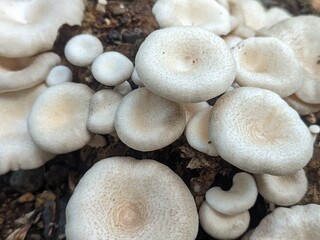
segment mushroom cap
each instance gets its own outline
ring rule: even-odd
[[[28,127],[32,140],[42,149],[51,153],[60,154],[70,152],[78,149],[86,145],[91,139],[92,135],[87,129],[86,124],[89,111],[89,101],[93,94],[93,92],[90,88],[83,84],[69,82],[56,85],[49,88],[40,95],[36,100],[33,105],[28,118]]]
[[[99,134],[108,134],[114,131],[114,122],[116,111],[123,97],[121,94],[113,90],[108,89],[104,89],[95,93],[90,100],[89,110],[89,114],[87,122],[87,127],[91,132]]]
[[[158,0],[153,7],[152,11],[158,23],[161,28],[165,28],[175,26],[196,26],[201,27],[214,33],[218,35],[225,35],[229,33],[231,29],[230,20],[230,16],[228,10],[216,1],[208,0],[199,0],[195,1],[191,0]]]
[[[306,205],[300,205],[294,206],[290,208],[278,207],[271,213],[264,218],[255,229],[250,237],[250,240],[258,240],[281,239],[297,239],[310,240],[319,239],[320,233],[320,205],[314,204],[310,204]]]
[[[297,91],[302,86],[302,80],[305,75],[305,72],[298,61],[292,49],[286,44],[276,38],[270,37],[257,37],[246,39],[238,43],[232,50],[237,66],[236,82],[241,86],[246,86],[257,87],[270,90],[278,94],[282,97],[286,97]]]
[[[68,67],[63,65],[59,65],[52,68],[48,74],[46,80],[46,84],[49,86],[51,86],[66,82],[71,82],[73,77],[72,72]]]
[[[201,206],[199,210],[199,217],[200,223],[205,232],[211,236],[218,239],[234,239],[238,237],[244,233],[248,227],[250,220],[250,215],[248,210],[238,215],[232,216],[223,214],[218,212],[210,207],[208,203],[204,201]]]
[[[255,177],[257,184],[259,193],[265,198],[268,202],[283,206],[289,206],[297,203],[303,198],[307,191],[308,183],[305,173],[303,169],[302,169],[297,172],[293,174],[284,176],[275,176],[267,174],[255,175]]]
[[[120,103],[116,112],[114,123],[115,129],[119,138],[128,146],[139,151],[152,151],[167,146],[180,137],[185,127],[186,123],[185,109],[183,105],[175,102],[170,101],[154,94],[145,88],[138,88],[125,96]]]
[[[266,19],[267,19],[265,27],[269,28],[278,23],[284,20],[292,17],[292,16],[286,9],[278,7],[272,7],[266,11]]]
[[[106,52],[98,56],[94,61],[91,69],[92,73],[96,80],[104,85],[109,86],[114,86],[120,84],[124,82],[130,78],[134,68],[133,63],[125,56],[118,52],[112,51],[110,52]]]
[[[205,102],[190,103],[186,103],[184,104],[186,111],[186,115],[187,123],[190,119],[190,118],[198,112],[208,107],[209,107],[209,106],[208,102],[204,101]]]
[[[60,63],[60,58],[56,53],[47,52],[31,57],[27,57],[15,59],[3,57],[0,57],[0,92],[7,92],[20,90],[29,88],[34,86],[40,83],[45,81],[47,75],[52,68],[56,65]]]
[[[308,76],[304,78],[302,87],[295,93],[302,101],[313,104],[320,104],[320,66],[319,62],[320,42],[319,40],[320,36],[320,31],[315,31],[315,29],[320,29],[320,17],[309,15],[304,16],[299,16],[290,18],[282,21],[269,28],[258,33],[259,35],[276,37],[290,46],[293,50],[299,62],[306,71]]]
[[[100,40],[96,37],[92,35],[88,34],[81,34],[73,37],[68,41],[65,47],[64,52],[65,56],[70,63],[76,66],[78,66],[82,67],[90,65],[103,51],[103,46]]]
[[[258,195],[258,191],[256,183],[253,177],[249,174],[244,172],[240,172],[235,175],[233,179],[233,185],[229,191],[224,191],[219,187],[214,187],[209,189],[205,194],[206,200],[210,207],[221,213],[228,215],[232,215],[232,216],[240,214],[246,211],[251,208],[254,204]]]
[[[0,93],[0,114],[1,118],[0,125],[0,175],[6,173],[11,170],[30,169],[39,167],[55,156],[42,150],[32,141],[27,128],[27,121],[28,115],[33,103],[37,97],[39,95],[47,89],[44,83],[24,90],[5,93]]]
[[[274,175],[289,175],[303,168],[311,158],[313,153],[313,139],[307,127],[300,118],[297,112],[287,105],[288,104],[275,93],[268,90],[250,87],[240,87],[224,94],[215,104],[213,108],[211,120],[209,124],[209,135],[221,157],[230,163],[239,168],[249,172],[259,174],[266,173]]]
[[[80,25],[82,20],[85,6],[85,2],[82,0],[57,0],[53,1],[49,0],[30,0],[26,1],[16,0],[0,0],[0,56],[10,57],[15,58],[31,56],[51,49],[58,34],[58,30],[63,24],[76,25]]]
[[[131,84],[127,81],[126,81],[122,83],[116,86],[115,86],[113,90],[121,94],[122,95],[127,95],[130,91],[131,93],[132,89]]]
[[[222,39],[206,30],[199,27],[171,27],[152,32],[145,40],[140,47],[137,53],[135,62],[137,73],[145,87],[158,95],[173,101],[182,102],[199,102],[208,100],[221,94],[227,90],[234,80],[236,73],[236,67],[230,49]]]
[[[135,239],[139,240],[144,239],[166,239],[170,240],[183,239],[195,240],[198,229],[198,216],[196,206],[192,195],[187,187],[178,175],[166,166],[153,160],[137,160],[130,157],[115,157],[102,160],[95,164],[82,178],[76,188],[68,204],[66,211],[67,220],[66,229],[66,235],[68,240],[90,239]]]
[[[313,104],[307,103],[303,101],[296,96],[296,93],[285,98],[284,99],[287,103],[301,115],[306,115],[310,113],[319,111],[320,109],[320,104]]]
[[[194,115],[191,118],[188,122],[186,126],[185,133],[186,138],[191,147],[199,151],[207,154],[210,156],[217,156],[219,155],[215,147],[212,142],[209,138],[208,129],[209,131],[209,122],[210,120],[212,107],[210,106],[198,112]]]

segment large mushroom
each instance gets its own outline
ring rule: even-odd
[[[121,239],[125,240],[157,239],[178,240],[176,239],[195,240],[198,229],[198,214],[194,200],[189,190],[179,176],[166,166],[153,160],[138,160],[128,157],[114,157],[102,160],[95,164],[82,178],[76,188],[68,204],[66,211],[67,220],[66,229],[67,240],[93,239]]]

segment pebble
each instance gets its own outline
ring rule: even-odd
[[[31,202],[35,200],[35,196],[31,193],[29,192],[27,193],[26,193],[22,195],[18,198],[18,202],[21,203],[27,202]]]
[[[125,4],[121,3],[120,4],[109,7],[112,9],[110,9],[113,15],[123,15],[121,14],[125,13],[126,10],[124,5]]]
[[[44,169],[45,168],[41,167],[40,168],[29,170],[20,170],[12,173],[12,174],[10,178],[10,183],[13,188],[21,193],[34,192],[38,190],[43,186],[44,182]]]
[[[56,197],[56,196],[52,191],[46,190],[41,193],[42,194],[37,195],[36,200],[36,207],[43,207],[47,201],[55,201]]]

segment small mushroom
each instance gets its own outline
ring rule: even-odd
[[[114,122],[114,126],[118,136],[127,146],[140,151],[152,151],[167,146],[180,137],[185,127],[186,123],[185,109],[183,105],[178,103],[173,102],[158,96],[154,94],[145,88],[138,88],[123,97],[117,109]]]
[[[91,69],[92,73],[96,80],[104,85],[109,86],[115,86],[120,84],[124,82],[129,79],[133,71],[133,65],[131,61],[127,57],[122,54],[117,52],[112,51],[110,52],[106,52],[97,57],[94,61]]]
[[[205,196],[206,200],[210,207],[221,213],[232,216],[240,214],[246,211],[251,208],[254,204],[258,195],[258,191],[256,183],[253,177],[249,174],[244,172],[240,172],[235,175],[233,179],[233,185],[229,191],[224,191],[219,187],[215,187],[211,188],[206,192]]]
[[[89,101],[93,94],[92,90],[84,84],[80,84],[68,82],[56,85],[49,88],[40,95],[35,101],[29,114],[28,121],[28,129],[32,139],[41,149],[51,153],[60,154],[74,151],[86,145],[92,137],[86,126],[89,109]]]
[[[238,237],[244,233],[248,227],[250,220],[250,215],[248,210],[238,215],[232,216],[223,214],[218,212],[209,206],[209,205],[205,200],[201,206],[199,210],[199,217],[200,223],[202,227],[205,231],[207,233],[211,236],[218,239],[234,239]]]
[[[137,160],[130,157],[115,157],[102,160],[95,164],[81,179],[68,203],[66,211],[66,236],[68,240],[91,239],[119,239],[128,240],[155,239],[178,240],[176,239],[195,240],[198,229],[198,214],[194,200],[189,190],[179,176],[166,166],[153,160]]]
[[[53,86],[62,83],[67,82],[71,82],[72,80],[72,71],[67,67],[63,65],[59,65],[52,68],[48,74],[46,80],[46,84],[49,86]]]
[[[88,34],[81,34],[75,36],[68,41],[65,47],[64,52],[67,59],[73,65],[82,67],[90,65],[103,51],[103,46],[100,40],[96,37],[92,35]]]
[[[273,175],[289,175],[294,173],[303,168],[311,158],[313,153],[313,139],[307,127],[300,118],[296,111],[287,105],[288,104],[275,93],[268,90],[250,87],[241,87],[228,92],[218,99],[213,108],[211,119],[209,126],[209,137],[213,142],[220,156],[225,160],[239,168],[252,173],[259,174],[267,173]]]
[[[156,94],[173,101],[186,103],[206,101],[225,92],[234,80],[236,73],[236,67],[230,49],[222,39],[206,30],[199,27],[171,27],[152,32],[144,41],[137,52],[135,64],[137,73],[145,87],[149,89]]]
[[[271,203],[283,206],[289,206],[297,203],[303,198],[307,191],[308,183],[305,173],[303,169],[302,169],[297,172],[293,174],[285,176],[275,176],[267,174],[255,175],[255,177],[257,184],[259,193],[264,197],[264,199]]]
[[[296,93],[285,98],[284,99],[287,103],[301,115],[306,115],[310,113],[316,112],[320,110],[320,104],[313,104],[307,103],[303,101],[296,96]]]

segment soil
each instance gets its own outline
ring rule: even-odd
[[[13,172],[0,176],[0,239],[15,240],[34,240],[65,239],[64,231],[65,221],[65,207],[77,183],[86,171],[96,162],[104,158],[114,156],[132,156],[139,159],[145,158],[154,159],[167,165],[181,177],[190,189],[195,198],[198,208],[203,201],[205,192],[215,184],[226,190],[231,186],[233,177],[239,170],[218,157],[210,157],[191,148],[183,136],[171,145],[156,151],[143,153],[129,148],[123,144],[120,140],[109,135],[104,135],[107,142],[106,148],[94,148],[87,146],[77,151],[57,157],[38,169]],[[96,10],[93,0],[88,2],[82,27],[76,26],[63,26],[60,30],[60,34],[54,46],[54,51],[63,57],[63,48],[68,39],[81,32],[87,32],[97,36],[103,43],[106,51],[117,51],[123,53],[133,61],[137,50],[146,36],[157,28],[157,24],[151,12],[154,1],[150,0],[135,0],[129,1],[109,0],[104,13]],[[310,162],[305,168],[309,182],[308,192],[300,203],[304,204],[313,203],[320,204],[320,148],[319,139],[315,142],[314,155]],[[293,0],[278,1],[264,0],[265,6],[283,6],[295,15],[308,13],[319,14],[320,10],[320,0],[311,1]],[[88,84],[93,90],[100,90],[103,86],[94,80],[87,68],[72,67],[64,58],[63,62],[71,68],[74,74],[74,81]],[[269,212],[271,207],[259,196],[257,202],[250,211],[251,217],[250,229],[255,227],[264,216]],[[302,116],[307,125],[316,123],[320,125],[320,113]],[[200,228],[197,239],[213,239]]]

